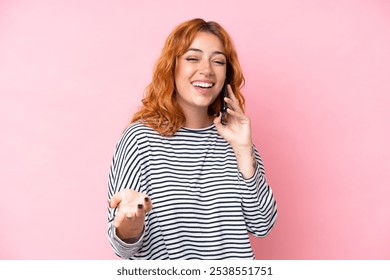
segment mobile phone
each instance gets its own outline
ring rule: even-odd
[[[220,97],[221,95],[221,115],[222,113],[221,123],[226,126],[227,120],[226,121],[227,109],[228,108],[226,102],[224,100],[225,97],[227,97],[227,83],[226,78],[224,84],[224,85],[221,92]]]

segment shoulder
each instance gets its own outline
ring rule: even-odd
[[[123,132],[120,138],[118,143],[118,147],[132,145],[130,146],[136,145],[139,141],[148,137],[148,135],[152,134],[154,130],[150,128],[139,122],[134,122],[129,125]]]
[[[123,132],[120,141],[124,141],[127,143],[145,143],[151,140],[161,141],[161,139],[165,137],[159,134],[156,130],[138,121],[135,122],[130,124]]]
[[[141,136],[145,136],[156,133],[153,129],[137,121],[137,122],[132,123],[124,130],[123,135],[122,137],[127,138],[137,138]]]
[[[120,138],[116,145],[115,154],[116,157],[130,156],[135,155],[139,153],[139,148],[146,146],[152,134],[158,134],[152,128],[148,127],[143,124],[139,122],[134,122],[129,125],[122,133]]]

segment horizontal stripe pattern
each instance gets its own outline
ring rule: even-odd
[[[181,128],[173,137],[165,137],[137,121],[126,129],[116,147],[109,174],[108,191],[109,199],[115,193],[125,188],[129,188],[146,193],[152,200],[154,209],[145,217],[145,229],[141,238],[136,244],[126,244],[117,237],[112,223],[117,209],[108,209],[108,233],[110,242],[116,254],[121,258],[134,259],[253,259],[254,255],[250,243],[248,233],[258,236],[265,236],[274,225],[277,214],[276,203],[271,189],[266,182],[263,164],[256,148],[255,152],[257,163],[255,175],[249,179],[244,179],[238,169],[236,160],[232,147],[218,134],[214,125],[203,129],[193,129]]]

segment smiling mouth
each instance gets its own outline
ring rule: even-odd
[[[210,88],[214,86],[214,83],[204,82],[193,82],[192,85],[199,88],[205,89]]]

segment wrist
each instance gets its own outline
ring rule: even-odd
[[[142,235],[144,230],[144,227],[141,231],[137,230],[132,230],[129,232],[123,233],[125,232],[123,232],[117,228],[116,229],[116,234],[119,239],[126,243],[131,244],[138,242]]]
[[[242,145],[235,144],[231,144],[232,148],[236,155],[238,154],[241,155],[251,155],[253,151],[253,144],[251,143]]]
[[[238,168],[245,179],[251,178],[255,173],[256,167],[256,160],[253,145],[249,146],[239,146],[233,147],[233,150],[235,154],[237,161]]]

